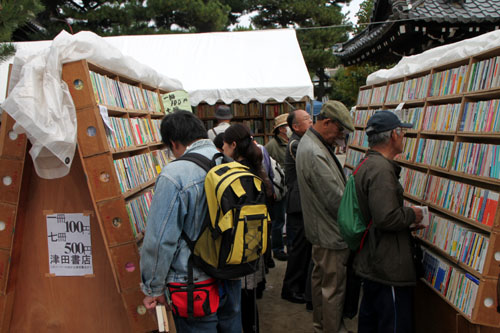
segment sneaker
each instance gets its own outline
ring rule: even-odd
[[[288,257],[288,256],[285,252],[281,251],[278,251],[273,253],[274,258],[280,261],[287,261]]]

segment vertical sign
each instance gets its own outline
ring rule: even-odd
[[[90,227],[90,217],[81,213],[72,213],[70,214],[54,214],[46,216],[50,274],[58,276],[80,276],[93,274],[92,253]]]
[[[176,110],[181,110],[192,111],[192,109],[189,100],[189,96],[187,92],[183,90],[179,90],[170,93],[162,94],[162,100],[164,105],[164,109],[166,114],[170,113]]]

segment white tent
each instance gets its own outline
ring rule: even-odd
[[[220,100],[228,104],[235,100],[245,103],[253,99],[263,102],[271,98],[281,102],[287,97],[297,100],[307,96],[313,100],[313,87],[296,36],[295,29],[275,29],[270,30],[192,34],[149,35],[105,37],[106,41],[121,51],[125,56],[129,56],[151,67],[166,76],[178,79],[189,94],[193,107],[201,102],[212,104]],[[52,41],[16,42],[17,49],[41,50],[51,45]],[[0,68],[0,101],[4,100],[7,66],[5,62]]]

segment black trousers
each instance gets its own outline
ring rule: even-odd
[[[303,220],[302,213],[287,214],[287,234],[293,234],[292,245],[291,250],[288,254],[288,258],[285,276],[283,281],[282,294],[299,293],[304,293],[305,291],[307,277],[309,264],[311,259],[312,244],[306,239]],[[291,232],[288,231],[291,227]]]
[[[365,279],[363,282],[363,296],[359,312],[358,323],[358,333],[374,332],[381,333],[391,332],[398,333],[410,333],[414,331],[413,326],[413,287],[398,287],[386,285]]]
[[[241,289],[241,307],[242,327],[244,333],[259,333],[259,321],[257,305],[256,300],[256,289]]]

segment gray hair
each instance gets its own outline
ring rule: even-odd
[[[368,144],[370,148],[372,148],[379,145],[383,145],[387,144],[390,140],[393,129],[390,130],[373,134],[368,136]]]

